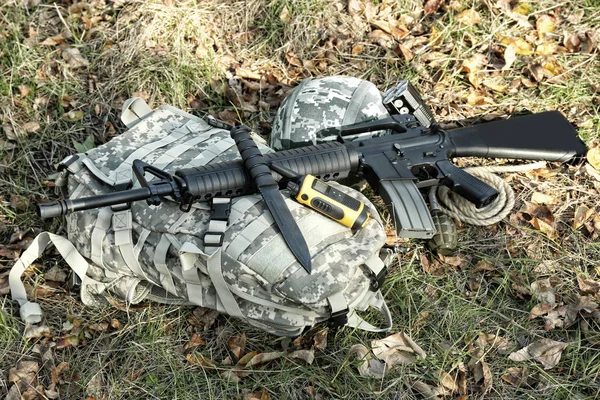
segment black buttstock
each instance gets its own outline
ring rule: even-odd
[[[450,153],[448,157],[457,157],[468,156],[552,161],[563,162],[581,162],[586,155],[587,147],[578,136],[576,131],[567,119],[558,111],[549,111],[536,114],[516,117],[505,120],[491,122],[454,130],[447,132],[455,149]]]

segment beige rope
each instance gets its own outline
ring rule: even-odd
[[[441,185],[432,187],[429,194],[437,205],[442,212],[463,222],[471,225],[486,226],[494,224],[505,218],[511,211],[515,203],[515,199],[514,192],[508,183],[494,173],[517,172],[528,171],[546,167],[546,162],[542,161],[536,163],[514,166],[490,166],[465,168],[464,170],[480,179],[496,189],[499,193],[498,197],[489,205],[478,209],[471,203],[459,195],[452,192],[445,186]]]

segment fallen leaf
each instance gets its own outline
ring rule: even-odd
[[[534,319],[541,316],[546,315],[557,307],[556,304],[542,303],[543,304],[538,304],[534,306],[530,312],[529,317],[530,320]]]
[[[394,39],[383,31],[378,29],[372,31],[368,34],[368,38],[371,42],[376,43],[385,48],[393,49],[395,43]]]
[[[314,342],[313,346],[314,348],[322,351],[326,349],[327,345],[327,337],[329,329],[325,328],[316,333],[313,338]]]
[[[538,55],[545,56],[549,56],[554,54],[557,53],[558,49],[558,45],[556,43],[552,42],[544,41],[546,42],[539,43],[536,47],[535,53]]]
[[[509,44],[504,51],[504,56],[505,64],[502,68],[503,72],[510,69],[517,58],[516,46],[512,45],[514,44]]]
[[[463,11],[454,18],[460,23],[467,26],[472,26],[477,24],[481,22],[481,18],[478,12],[474,9],[468,9]]]
[[[580,39],[576,33],[569,33],[565,32],[564,37],[563,44],[568,51],[572,53],[577,52],[580,50],[581,41]]]
[[[62,43],[67,39],[71,37],[71,36],[70,32],[64,32],[59,34],[52,37],[50,37],[41,42],[40,45],[47,46],[54,46],[58,45]]]
[[[26,324],[26,326],[23,335],[25,338],[29,339],[45,337],[52,338],[50,330],[48,326],[43,324],[39,325]]]
[[[416,330],[420,328],[421,326],[425,325],[427,320],[430,316],[431,315],[430,311],[423,311],[416,317],[411,326],[411,330]]]
[[[493,334],[489,334],[481,332],[478,337],[477,342],[483,350],[486,346],[490,346],[495,349],[497,349],[499,353],[503,354],[508,352],[514,347],[514,343],[501,336]]]
[[[41,129],[41,125],[37,122],[27,122],[22,125],[22,127],[26,132],[30,133],[34,133],[40,130]]]
[[[49,281],[62,282],[66,282],[67,278],[67,273],[57,265],[54,265],[54,266],[50,268],[51,269],[44,273],[44,278]]]
[[[197,354],[187,354],[186,357],[188,364],[196,366],[200,366],[209,369],[216,369],[216,365],[215,364],[212,360],[208,359],[201,355]]]
[[[526,379],[527,375],[527,371],[525,368],[517,367],[512,367],[507,369],[501,377],[504,381],[512,385],[517,387],[521,386]]]
[[[314,350],[310,349],[312,350],[297,350],[289,354],[288,357],[291,358],[303,360],[305,362],[310,365],[313,363],[315,357],[314,352]]]
[[[71,336],[61,337],[56,340],[56,350],[71,347],[75,347],[79,345],[79,336],[77,335],[69,335]]]
[[[591,219],[596,212],[593,208],[591,209],[584,205],[577,208],[574,214],[574,219],[572,227],[575,230],[579,229],[582,226],[584,226],[584,223]]]
[[[68,65],[71,69],[75,69],[84,68],[89,66],[89,61],[81,55],[80,51],[76,48],[67,48],[62,51],[62,57],[66,60]]]
[[[482,67],[487,63],[487,59],[484,55],[480,54],[476,54],[471,57],[463,61],[461,68],[461,72],[467,72],[469,81],[473,86],[477,88],[481,84],[481,79],[478,74]]]
[[[531,284],[531,287],[533,295],[536,300],[541,303],[551,304],[555,304],[556,300],[554,290],[548,277],[545,279],[537,280]]]
[[[184,352],[187,351],[195,351],[198,347],[206,344],[206,343],[198,334],[194,333],[190,339],[183,347]]]
[[[441,6],[444,2],[441,0],[426,0],[424,6],[424,14],[427,15],[435,13]]]
[[[353,16],[357,16],[363,12],[365,6],[364,5],[360,0],[349,0],[348,3],[348,13]]]
[[[501,77],[488,77],[483,80],[482,85],[498,93],[505,93],[508,88],[508,86]]]
[[[408,364],[414,362],[419,358],[426,359],[426,354],[409,336],[402,333],[398,333],[379,340],[374,340],[371,344],[374,356],[385,362],[389,368],[399,364]]]
[[[248,393],[243,396],[243,400],[269,400],[270,396],[265,388],[262,388],[260,392],[258,392]]]
[[[416,381],[412,383],[412,388],[413,388],[420,393],[423,397],[424,398],[428,400],[436,400],[439,398],[437,388],[433,388],[432,386],[425,383],[425,382],[420,381]]]
[[[228,340],[227,344],[231,352],[235,358],[235,363],[244,355],[245,351],[246,341],[246,336],[243,332],[241,336],[233,336]]]
[[[260,364],[272,361],[278,359],[282,357],[287,354],[284,352],[271,352],[267,353],[261,353],[254,356],[246,365],[246,367],[251,367]]]
[[[600,146],[596,146],[589,149],[586,156],[587,161],[595,170],[600,172]]]
[[[472,373],[473,373],[475,382],[477,383],[481,382],[481,391],[484,395],[491,389],[493,382],[493,376],[491,370],[485,361],[483,356],[475,358],[476,357],[472,357],[468,363],[468,366]]]
[[[584,293],[596,296],[600,295],[600,282],[592,280],[593,279],[585,279],[582,277],[578,275],[577,278],[580,290]]]
[[[563,351],[569,344],[549,339],[541,339],[522,349],[509,355],[509,359],[513,361],[525,361],[533,359],[541,363],[546,370],[554,367],[559,363]]]
[[[538,192],[534,192],[531,198],[531,202],[537,204],[542,205],[544,204],[549,205],[556,204],[560,201],[556,197],[544,193]]]
[[[461,361],[457,367],[449,373],[444,371],[440,371],[439,380],[442,386],[452,393],[466,394],[466,368]]]
[[[361,54],[364,48],[364,45],[358,43],[354,45],[353,45],[351,50],[351,54],[355,56]]]
[[[232,370],[225,370],[219,374],[220,377],[229,383],[233,383],[236,384],[240,382],[241,380],[239,376]]]
[[[78,121],[84,118],[84,112],[81,110],[72,110],[62,115],[63,119],[67,121]]]
[[[291,20],[291,15],[287,7],[285,5],[280,13],[279,18],[282,22],[287,23]]]
[[[556,23],[554,17],[547,14],[543,14],[537,18],[536,24],[536,28],[539,39],[543,39],[546,34],[554,32]]]
[[[351,347],[349,352],[349,356],[356,355],[356,359],[364,361],[358,365],[358,370],[360,375],[380,379],[384,376],[386,369],[386,363],[383,362],[372,357],[368,349],[364,345],[360,344],[356,344]]]

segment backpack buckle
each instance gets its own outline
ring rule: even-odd
[[[376,274],[372,272],[371,275],[370,284],[370,288],[372,291],[376,291],[380,289],[384,282],[387,275],[387,267],[384,267]]]
[[[223,221],[228,221],[231,207],[231,202],[229,198],[213,198],[211,206],[211,219]]]
[[[350,309],[346,308],[342,310],[341,310],[331,313],[331,315],[328,321],[328,325],[332,328],[336,328],[341,327],[347,324],[348,320],[348,316],[349,310]]]

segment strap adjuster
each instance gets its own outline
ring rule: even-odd
[[[370,283],[371,281],[370,288],[372,291],[376,291],[380,289],[384,282],[387,275],[387,267],[383,267],[377,274],[371,272],[371,276]]]
[[[224,232],[209,232],[206,232],[203,241],[205,247],[219,247],[223,245],[224,238],[225,234]]]
[[[328,325],[333,328],[337,328],[346,325],[348,322],[348,316],[349,310],[350,309],[346,308],[342,310],[341,310],[331,313],[331,315],[328,321]]]
[[[216,198],[212,200],[211,209],[211,219],[225,221],[229,219],[230,212],[231,206],[231,202],[229,198],[227,202],[219,202]]]

